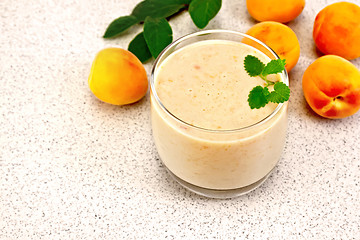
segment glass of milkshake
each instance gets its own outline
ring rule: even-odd
[[[270,174],[280,159],[285,142],[287,127],[287,102],[278,104],[270,103],[259,109],[250,109],[247,99],[250,91],[257,85],[264,86],[264,81],[259,77],[250,77],[244,69],[244,58],[248,55],[256,56],[265,64],[271,60],[279,58],[276,53],[263,43],[247,35],[233,31],[221,30],[211,30],[199,32],[185,36],[175,41],[166,48],[155,61],[150,78],[151,96],[151,115],[153,136],[161,160],[168,171],[176,181],[188,189],[201,195],[214,198],[231,198],[247,193],[262,184]],[[288,85],[288,77],[285,69],[282,73],[276,74],[271,77]]]

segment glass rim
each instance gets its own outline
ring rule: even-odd
[[[231,30],[215,29],[211,30],[203,30],[188,34],[180,37],[171,43],[164,49],[162,51],[155,60],[155,61],[151,70],[150,81],[150,90],[156,101],[159,105],[162,110],[173,119],[181,124],[185,125],[185,126],[199,131],[203,131],[211,133],[233,133],[248,130],[264,124],[274,117],[282,108],[286,106],[287,102],[279,103],[277,107],[268,115],[264,118],[259,121],[247,126],[238,128],[230,129],[210,129],[193,125],[179,118],[166,108],[160,99],[155,88],[155,75],[156,69],[160,66],[159,63],[162,58],[173,46],[193,37],[207,35],[214,33],[219,33],[230,34],[248,38],[256,42],[264,47],[273,54],[276,59],[281,59],[274,50],[261,41],[247,34]],[[280,73],[284,78],[284,83],[289,86],[288,72],[284,70]],[[210,39],[213,40],[218,40],[216,39]],[[205,39],[201,41],[206,41]],[[233,41],[232,39],[228,41]]]

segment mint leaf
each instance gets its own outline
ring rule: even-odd
[[[254,108],[258,109],[265,106],[269,101],[268,100],[269,91],[267,87],[264,88],[260,86],[255,86],[250,92],[248,96],[248,102],[251,109],[255,109]]]
[[[165,18],[156,18],[148,17],[145,19],[144,26],[144,37],[148,47],[153,57],[156,58],[164,48],[172,42],[172,31],[171,27]]]
[[[246,71],[251,77],[260,76],[266,83],[265,87],[257,86],[252,89],[249,94],[248,99],[249,105],[251,109],[264,107],[268,102],[279,103],[285,102],[289,99],[290,95],[290,90],[288,86],[282,82],[274,82],[266,79],[267,75],[279,73],[285,70],[285,65],[286,61],[279,59],[275,60],[271,60],[267,65],[263,64],[257,57],[251,55],[247,55],[244,60],[244,66]],[[274,91],[270,92],[267,87],[273,85],[274,85]]]
[[[123,16],[116,19],[112,22],[110,24],[106,30],[104,34],[103,38],[109,38],[114,37],[118,35],[139,22],[137,18],[133,16]]]
[[[257,57],[251,55],[247,55],[244,60],[244,66],[247,73],[252,77],[257,76],[261,74],[265,66]]]
[[[272,60],[267,64],[263,70],[262,75],[265,76],[266,76],[270,74],[274,74],[282,72],[285,68],[286,60],[278,59],[276,60]]]
[[[290,90],[288,86],[282,82],[276,82],[274,86],[274,91],[272,91],[268,97],[268,100],[271,102],[276,103],[280,103],[284,102],[288,100],[290,96]]]
[[[135,54],[140,61],[144,63],[145,61],[149,60],[152,56],[145,40],[143,32],[141,32],[131,41],[128,47],[128,50]]]
[[[137,18],[139,22],[143,22],[148,16],[155,18],[166,18],[178,12],[182,9],[186,7],[186,6],[189,2],[189,0],[147,0],[140,2],[133,10],[131,14],[131,15]]]
[[[221,0],[192,0],[189,6],[189,12],[192,19],[194,23],[197,27],[201,29],[207,26],[207,25],[211,19],[215,17],[219,10],[220,10],[222,2]]]

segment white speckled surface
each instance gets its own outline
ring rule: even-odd
[[[214,200],[198,196],[185,190],[172,180],[161,164],[152,139],[149,114],[149,94],[137,104],[120,107],[108,105],[97,100],[88,89],[87,80],[91,63],[97,51],[107,46],[116,46],[127,48],[129,42],[141,28],[135,27],[121,38],[106,41],[101,37],[108,24],[115,18],[129,13],[138,1],[99,1],[95,0],[69,1],[24,1],[0,0],[0,82],[0,239],[360,239],[360,112],[344,120],[326,120],[315,115],[308,107],[303,97],[301,86],[302,75],[307,66],[318,57],[312,39],[312,25],[317,12],[333,0],[308,1],[303,13],[289,25],[296,33],[301,43],[301,56],[299,62],[290,75],[292,93],[289,112],[289,129],[284,153],[275,171],[264,185],[247,195],[229,200]],[[247,13],[244,0],[223,1],[223,8],[206,29],[218,28],[245,31],[255,23]],[[171,20],[175,38],[196,30],[187,13],[182,13]],[[151,60],[145,65],[149,74],[152,64]],[[360,58],[352,62],[360,69]]]

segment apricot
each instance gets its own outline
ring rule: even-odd
[[[346,2],[338,2],[327,6],[320,11],[315,18],[313,32],[313,39],[318,49],[325,54],[331,54],[340,56],[349,60],[360,57],[360,7],[354,3]]]
[[[91,71],[88,80],[88,82],[90,89],[97,98],[104,102],[116,105],[123,105],[133,103],[141,99],[146,94],[148,87],[148,81],[146,72],[144,67],[138,58],[132,53],[130,51],[119,48],[107,48],[98,52],[92,64]]]
[[[267,21],[256,24],[247,31],[246,34],[252,36],[261,41],[271,48],[282,59],[286,59],[286,63],[285,67],[288,72],[297,64],[300,54],[300,45],[296,35],[291,28],[283,24],[276,22],[270,21]],[[245,38],[243,42],[248,44],[262,51],[262,46],[253,41],[249,41]]]
[[[341,57],[334,55],[325,55],[314,61],[305,71],[302,80],[303,91],[306,100],[310,107],[318,114],[326,118],[336,119],[339,118],[344,118],[354,114],[360,109],[360,71],[349,61]]]
[[[247,0],[246,2],[248,11],[251,16],[258,21],[262,22],[263,21],[274,21],[278,22],[285,23],[289,22],[297,17],[303,10],[305,6],[305,0]]]

